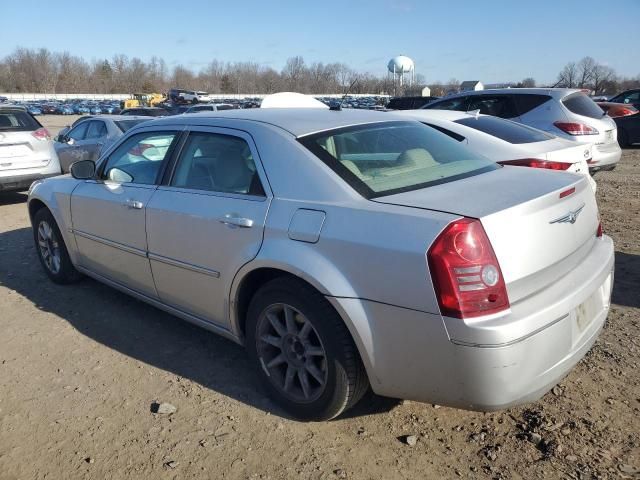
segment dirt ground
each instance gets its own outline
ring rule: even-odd
[[[607,325],[595,347],[561,384],[537,403],[489,415],[411,402],[399,402],[370,395],[344,417],[325,423],[301,423],[288,419],[258,389],[242,348],[89,279],[71,287],[54,286],[45,276],[36,258],[23,193],[0,196],[0,479],[202,479],[403,479],[450,478],[545,479],[640,478],[640,201],[640,149],[626,150],[616,171],[597,174],[599,204],[606,234],[613,236],[616,246],[616,273],[612,306]],[[149,407],[155,401],[172,403],[178,410],[170,415],[152,414]],[[53,133],[74,119],[68,116],[43,118]],[[416,435],[417,444],[409,446],[405,436]]]

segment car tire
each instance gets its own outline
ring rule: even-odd
[[[282,277],[265,284],[253,297],[248,308],[246,330],[246,344],[250,358],[270,397],[289,414],[301,420],[322,421],[332,419],[357,403],[369,388],[368,378],[355,344],[343,321],[325,297],[312,287],[298,279]]]
[[[71,261],[61,233],[53,216],[47,208],[42,208],[35,213],[33,220],[33,229],[36,251],[40,261],[48,277],[54,282],[60,284],[68,284],[77,282],[83,277],[81,273],[76,270]]]

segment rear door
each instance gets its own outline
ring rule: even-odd
[[[85,159],[91,160],[95,162],[98,158],[103,146],[107,139],[108,133],[107,126],[103,120],[91,120],[89,124],[85,138],[85,155]]]
[[[147,209],[147,232],[149,257],[158,294],[161,300],[183,311],[224,327],[228,327],[228,293],[235,274],[242,266],[256,256],[262,243],[264,225],[271,198],[254,143],[249,135],[240,131],[217,128],[193,128],[187,139],[175,166],[151,199]]]
[[[162,175],[163,167],[175,148],[179,137],[178,131],[168,129],[163,131],[149,130],[134,134],[122,142],[100,165],[95,179],[80,183],[73,192],[71,199],[71,209],[73,229],[78,248],[80,265],[93,272],[152,298],[157,297],[147,254],[147,244],[145,218],[149,202]]]

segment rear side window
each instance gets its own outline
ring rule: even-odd
[[[517,111],[519,115],[523,115],[527,113],[550,100],[552,98],[548,95],[534,94],[518,94],[513,96],[515,101]]]
[[[13,131],[17,132],[24,131],[34,131],[42,127],[34,118],[32,115],[26,112],[18,110],[0,110],[0,131]]]
[[[302,137],[299,141],[332,169],[345,181],[366,198],[370,198],[429,187],[484,173],[499,168],[495,163],[473,152],[455,140],[422,123],[414,122],[385,122],[381,124],[342,128]]]
[[[465,110],[469,111],[479,110],[481,114],[494,116],[504,118],[513,118],[518,115],[511,95],[499,95],[495,96],[483,95],[478,96],[472,96]]]
[[[512,144],[517,144],[534,143],[548,140],[554,138],[553,136],[544,132],[534,129],[522,124],[499,118],[488,116],[476,117],[471,116],[468,118],[461,119],[454,122],[493,136]]]
[[[468,97],[458,97],[427,104],[421,108],[428,109],[450,110],[461,111],[465,111],[467,110],[466,106]]]
[[[603,110],[592,100],[583,93],[579,92],[566,97],[561,101],[567,109],[576,114],[596,119],[602,118],[604,114]]]
[[[107,129],[105,124],[101,121],[90,121],[88,129],[85,139],[98,139],[107,136]]]

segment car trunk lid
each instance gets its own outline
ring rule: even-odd
[[[599,220],[595,197],[586,177],[562,172],[507,166],[497,170],[441,185],[373,199],[378,202],[451,213],[480,220],[491,242],[502,271],[512,303],[543,288],[572,269],[588,251],[588,244],[594,241]]]

